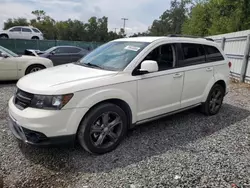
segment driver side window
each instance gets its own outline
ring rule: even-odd
[[[144,59],[145,60],[153,60],[157,62],[159,69],[159,71],[167,70],[173,68],[175,65],[175,54],[174,45],[170,44],[166,44],[158,47],[151,51]]]

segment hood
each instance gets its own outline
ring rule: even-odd
[[[59,66],[50,68],[34,73],[32,73],[20,79],[17,84],[18,87],[23,90],[35,94],[43,94],[48,95],[59,94],[63,94],[71,92],[75,92],[81,90],[96,87],[96,84],[103,84],[105,79],[109,79],[119,72],[98,69],[86,67],[74,64],[66,64]]]
[[[47,58],[43,58],[38,56],[33,56],[23,55],[19,57],[18,56],[17,61],[27,61],[34,60],[43,61]]]

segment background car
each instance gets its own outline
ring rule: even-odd
[[[33,39],[42,40],[44,39],[43,34],[39,29],[33,27],[25,26],[14,26],[16,27],[12,27],[6,30],[0,31],[0,38],[5,39]]]
[[[54,66],[60,65],[77,61],[89,53],[89,51],[81,48],[80,47],[70,46],[55,46],[57,47],[53,47],[43,52],[42,51],[36,52],[38,53],[40,57],[44,57],[49,59],[53,62]]]
[[[52,67],[53,65],[52,61],[48,59],[40,57],[24,56],[20,56],[9,50],[1,46],[0,47],[0,81],[13,80],[17,80],[24,76],[25,75],[47,68]]]

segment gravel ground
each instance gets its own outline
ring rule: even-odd
[[[231,84],[229,93],[226,98],[223,107],[218,115],[211,117],[207,117],[199,113],[195,109],[143,125],[137,127],[130,131],[126,139],[115,151],[101,156],[91,155],[84,151],[78,146],[74,148],[35,148],[16,141],[7,126],[7,113],[5,107],[8,100],[15,90],[15,84],[0,84],[0,131],[0,175],[2,174],[5,187],[16,187],[20,188],[39,187],[72,187],[76,188],[91,187],[126,187],[130,188],[149,187],[234,187],[250,187],[250,99],[250,87],[245,85]]]

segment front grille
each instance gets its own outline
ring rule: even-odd
[[[14,102],[17,108],[21,109],[22,110],[30,106],[32,100],[34,95],[27,92],[23,91],[19,89],[18,88],[14,98]]]

